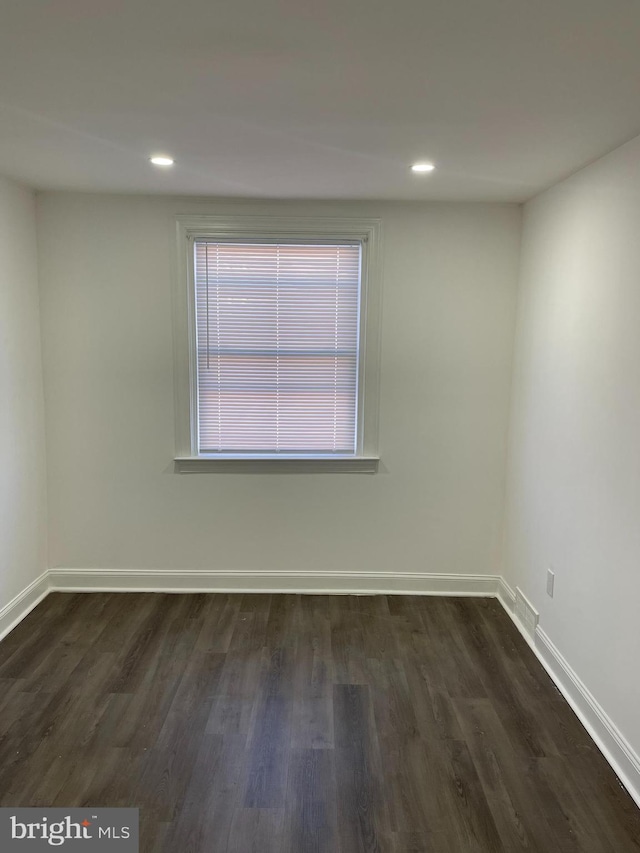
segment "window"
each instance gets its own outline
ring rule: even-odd
[[[361,244],[239,242],[198,238],[194,242],[198,450],[200,454],[224,453],[355,454],[356,432]]]
[[[379,226],[376,220],[288,220],[261,218],[178,217],[179,262],[176,283],[176,393],[178,438],[177,465],[179,471],[224,470],[358,471],[373,472],[377,469],[376,427],[377,417],[378,295],[375,286],[375,255]]]

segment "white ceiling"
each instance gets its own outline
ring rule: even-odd
[[[523,200],[640,132],[640,2],[633,0],[269,0],[0,0],[0,172],[40,188],[276,197]],[[173,154],[178,162],[169,172],[150,166],[148,155],[158,152]],[[418,178],[407,169],[417,159],[434,160],[438,171]]]

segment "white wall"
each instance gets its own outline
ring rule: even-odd
[[[35,203],[32,192],[0,177],[0,579],[0,609],[46,569],[46,485],[43,394],[37,271],[37,254],[35,220]]]
[[[500,548],[506,438],[521,210],[516,205],[223,203],[156,198],[47,193],[39,198],[39,235],[49,463],[50,559],[52,567],[173,568],[399,571],[494,574]],[[367,215],[383,217],[384,297],[381,426],[382,471],[377,475],[173,474],[174,434],[171,317],[171,268],[175,244],[173,218],[176,213],[223,212],[230,209],[252,213]]]
[[[634,749],[640,754],[639,604],[640,598],[640,145],[639,138],[528,203],[525,208],[521,286],[514,372],[504,569],[510,583],[519,585],[541,613],[541,626]],[[553,600],[545,592],[546,570],[551,564],[557,575]]]

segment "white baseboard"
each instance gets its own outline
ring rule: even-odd
[[[542,628],[538,625],[533,636],[515,614],[515,593],[501,577],[498,584],[497,597],[536,656],[590,735],[636,804],[640,808],[640,758],[610,718]]]
[[[0,610],[0,641],[34,609],[49,592],[49,583],[48,572],[44,572]]]
[[[497,597],[500,602],[509,615],[513,618],[515,611],[515,592],[505,580],[503,577],[499,577],[497,591]]]
[[[64,591],[119,591],[126,592],[141,591],[178,593],[193,592],[230,592],[329,594],[406,594],[495,597],[499,580],[499,576],[483,575],[453,575],[422,573],[319,571],[302,573],[296,571],[260,572],[241,570],[218,571],[214,570],[88,569],[69,569],[57,568],[49,571],[50,589]]]

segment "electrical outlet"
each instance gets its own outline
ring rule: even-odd
[[[550,597],[554,597],[554,591],[555,573],[549,568],[547,572],[547,580],[546,589],[547,593]]]

